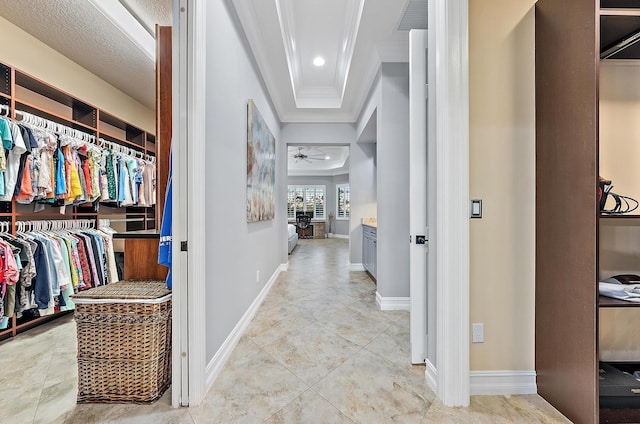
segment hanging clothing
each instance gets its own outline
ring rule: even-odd
[[[41,316],[52,314],[57,310],[63,311],[75,309],[71,295],[79,291],[118,281],[112,235],[106,231],[92,230],[66,230],[64,231],[33,231],[25,233],[18,233],[15,238],[0,235],[0,280],[2,284],[2,310],[11,316],[14,311],[21,313],[34,307]]]
[[[169,268],[168,274],[166,280],[167,288],[172,289],[172,175],[171,156],[170,154],[169,163],[169,171],[167,189],[165,197],[165,201],[160,234],[159,254],[158,263]]]
[[[17,182],[21,159],[21,155],[26,152],[26,148],[24,140],[22,136],[21,131],[17,124],[10,122],[9,124],[13,141],[13,145],[7,157],[7,168],[4,174],[4,195],[0,197],[0,201],[11,201],[13,196],[15,187]]]

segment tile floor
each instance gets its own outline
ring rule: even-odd
[[[32,330],[14,339],[0,343],[0,424],[44,423],[313,423],[564,423],[569,422],[538,396],[494,396],[472,397],[470,408],[447,408],[440,403],[425,383],[423,366],[412,366],[409,362],[409,315],[403,311],[381,312],[375,301],[375,285],[365,273],[347,271],[347,240],[331,239],[327,240],[301,240],[289,259],[289,271],[281,274],[204,401],[199,407],[171,409],[169,393],[153,405],[128,405],[76,404],[77,377],[75,325],[71,315]]]

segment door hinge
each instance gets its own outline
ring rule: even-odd
[[[181,241],[180,250],[184,252],[187,252],[188,250],[188,242],[186,241]]]

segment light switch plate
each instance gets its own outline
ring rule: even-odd
[[[484,324],[482,323],[473,323],[472,326],[472,343],[483,343],[484,341]]]
[[[482,200],[480,199],[471,199],[470,208],[470,218],[482,218]]]

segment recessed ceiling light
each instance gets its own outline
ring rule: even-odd
[[[318,67],[320,67],[324,66],[325,62],[325,59],[319,56],[313,59],[313,64]]]
[[[331,159],[330,156],[327,155],[325,158],[327,160]]]

